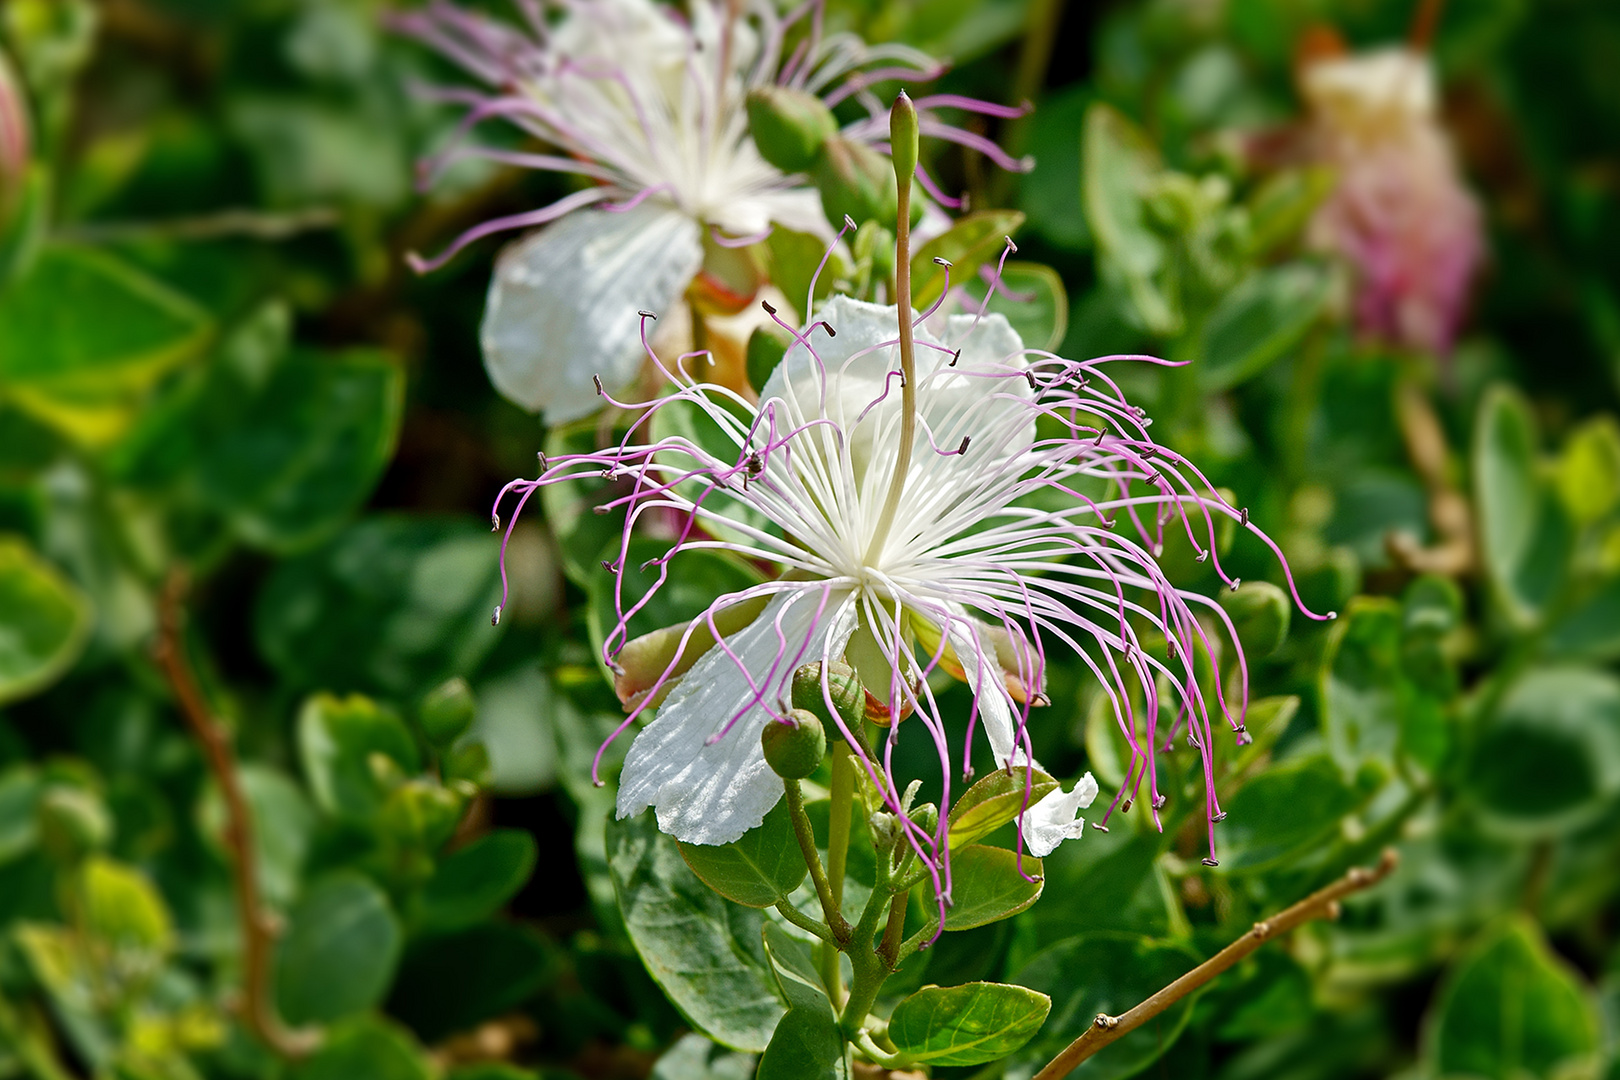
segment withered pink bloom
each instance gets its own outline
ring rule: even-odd
[[[1354,319],[1360,333],[1380,340],[1441,355],[1450,351],[1466,308],[1470,286],[1485,252],[1479,204],[1462,183],[1449,140],[1437,116],[1435,74],[1427,56],[1402,46],[1354,55],[1315,60],[1304,67],[1300,79],[1309,114],[1310,156],[1337,171],[1337,186],[1309,223],[1308,242],[1315,248],[1345,257],[1354,269]]]
[[[422,183],[427,186],[451,163],[469,156],[585,178],[590,184],[546,206],[476,225],[432,259],[412,259],[417,270],[434,269],[474,239],[504,231],[549,226],[505,249],[492,279],[480,337],[491,383],[508,399],[556,424],[585,415],[600,405],[592,382],[599,376],[611,392],[628,386],[643,367],[635,311],[668,311],[703,267],[706,248],[745,246],[765,237],[774,224],[831,237],[818,193],[804,176],[785,174],[762,158],[750,133],[746,99],[754,88],[778,86],[814,95],[830,106],[852,99],[867,113],[839,132],[843,138],[886,150],[888,107],[869,88],[879,80],[928,81],[942,73],[945,65],[906,45],[866,43],[851,33],[822,33],[822,0],[810,0],[784,16],[772,0],[694,0],[680,5],[643,0],[515,0],[521,23],[499,22],[441,0],[393,18],[394,25],[464,68],[481,86],[429,89],[429,96],[467,108],[457,140],[422,167]],[[1014,117],[1024,111],[948,94],[918,97],[923,134],[975,148],[1006,168],[1024,168],[988,139],[943,121],[938,108]],[[537,140],[544,149],[520,151],[468,142],[473,129],[486,120],[505,121]],[[946,199],[919,168],[919,179],[947,206]]]
[[[1155,763],[1180,731],[1201,757],[1212,858],[1217,805],[1211,749],[1222,717],[1241,742],[1245,687],[1206,691],[1195,676],[1196,657],[1211,650],[1210,627],[1232,629],[1219,604],[1168,581],[1156,558],[1172,529],[1228,579],[1213,548],[1217,519],[1228,518],[1275,551],[1275,545],[1183,457],[1153,441],[1146,415],[1128,402],[1107,372],[1115,362],[1165,363],[1145,356],[1074,361],[1025,347],[1005,318],[981,311],[916,323],[916,424],[913,453],[902,485],[893,484],[902,419],[897,310],[839,296],[798,331],[757,402],[703,379],[702,354],[662,363],[668,395],[643,406],[622,441],[603,450],[544,461],[539,478],[509,483],[495,504],[571,479],[607,475],[627,485],[606,505],[626,513],[619,553],[604,565],[615,575],[618,622],[605,637],[608,666],[644,669],[616,736],[651,715],[630,748],[620,777],[617,808],[622,817],[653,807],[661,828],[688,843],[725,844],[760,824],[784,790],[761,753],[760,731],[789,708],[792,676],[802,664],[846,660],[888,713],[910,713],[863,763],[892,811],[903,805],[891,755],[903,729],[927,734],[937,751],[947,806],[954,776],[967,775],[972,741],[982,736],[999,768],[1036,760],[1025,726],[1053,649],[1087,664],[1111,700],[1132,760],[1124,796],[1146,799],[1156,820],[1164,800]],[[679,568],[682,551],[726,551],[774,572],[762,584],[718,597],[690,622],[628,642],[631,619]],[[1075,817],[1097,793],[1090,776],[1026,810],[1021,834],[1028,849],[1045,853],[1084,827]],[[964,745],[952,746],[928,676],[940,667],[955,674],[975,691]],[[912,846],[950,884],[946,821],[927,833],[901,816]],[[643,564],[629,563],[632,534],[643,519],[677,523],[661,555]]]

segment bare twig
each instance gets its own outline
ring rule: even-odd
[[[1409,378],[1399,385],[1395,403],[1398,422],[1411,462],[1421,478],[1429,498],[1429,516],[1439,543],[1423,549],[1415,538],[1403,533],[1391,533],[1386,539],[1386,548],[1397,562],[1415,572],[1426,572],[1454,576],[1469,572],[1475,565],[1474,531],[1469,503],[1450,481],[1448,465],[1450,453],[1443,427],[1422,387]]]
[[[1033,1080],[1059,1080],[1100,1049],[1126,1035],[1247,957],[1267,941],[1282,935],[1311,920],[1319,918],[1337,918],[1341,898],[1372,886],[1393,871],[1399,861],[1394,849],[1385,849],[1378,864],[1372,868],[1354,867],[1345,876],[1270,919],[1255,923],[1251,931],[1147,1000],[1120,1016],[1097,1015],[1093,1024],[1038,1073]]]
[[[183,717],[202,750],[209,769],[221,791],[225,808],[223,836],[233,870],[244,950],[243,998],[240,1011],[244,1022],[255,1035],[279,1055],[291,1058],[303,1057],[320,1043],[316,1031],[290,1029],[282,1022],[271,995],[270,972],[274,934],[272,923],[262,903],[255,854],[251,813],[236,764],[228,733],[213,715],[184,651],[182,639],[187,581],[183,570],[172,570],[161,593],[158,636],[154,649],[155,659],[173,691]]]

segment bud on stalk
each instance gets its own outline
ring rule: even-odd
[[[826,142],[837,134],[838,126],[833,114],[819,98],[812,94],[782,86],[770,85],[755,88],[748,93],[747,106],[751,132],[756,146],[767,162],[786,172],[795,173],[810,170]]]

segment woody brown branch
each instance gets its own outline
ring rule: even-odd
[[[208,768],[220,790],[226,810],[223,837],[232,869],[243,942],[244,968],[241,1013],[244,1023],[264,1043],[282,1057],[302,1057],[318,1045],[317,1033],[285,1027],[271,997],[270,969],[274,936],[271,920],[262,903],[253,838],[252,815],[241,782],[228,732],[213,715],[183,648],[184,599],[188,582],[183,571],[171,571],[160,596],[158,633],[153,656],[170,686],[183,717],[203,753]]]
[[[1265,942],[1285,934],[1308,921],[1319,918],[1337,919],[1341,898],[1370,887],[1393,872],[1399,860],[1394,849],[1385,849],[1376,867],[1351,869],[1344,877],[1270,918],[1254,924],[1249,933],[1119,1017],[1099,1014],[1092,1025],[1038,1073],[1033,1080],[1059,1080],[1092,1055],[1167,1010],[1172,1005],[1209,982],[1258,949]]]

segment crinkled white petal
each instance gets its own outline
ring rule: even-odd
[[[1038,858],[1051,854],[1065,839],[1077,839],[1083,835],[1087,822],[1077,816],[1079,811],[1090,806],[1098,794],[1098,784],[1088,771],[1067,794],[1060,788],[1051,792],[1028,809],[1020,819],[1020,827],[1027,849]]]
[[[834,338],[817,329],[808,336],[814,351],[795,341],[762,390],[761,397],[790,399],[803,417],[820,415],[823,369],[826,373],[826,414],[847,434],[856,483],[860,483],[870,460],[891,460],[893,433],[903,404],[898,379],[890,376],[900,365],[897,346],[872,347],[898,338],[897,308],[858,301],[841,295],[830,298],[816,314],[837,332]],[[1021,379],[986,379],[985,373],[1028,368],[1021,338],[1002,315],[989,313],[975,325],[975,315],[951,315],[942,338],[917,327],[915,363],[918,378],[927,385],[919,394],[919,416],[940,446],[956,445],[964,434],[979,439],[987,431],[1017,428],[1006,442],[1023,450],[1033,438],[1034,422],[1026,403],[1035,392]],[[925,436],[921,431],[914,468],[931,466]],[[881,403],[867,410],[883,394],[886,380],[890,391]],[[962,356],[952,365],[953,352],[960,347]]]
[[[973,691],[979,712],[979,723],[991,748],[997,768],[1006,768],[1010,762],[1022,764],[1028,759],[1017,743],[1016,716],[995,660],[994,646],[980,637],[977,624],[959,605],[952,605],[952,618],[947,628],[950,644],[962,665],[965,683]]]
[[[803,649],[801,663],[822,661],[824,654],[839,656],[854,628],[848,591],[833,593],[817,620],[822,590],[811,587],[775,596],[751,624],[725,639],[737,661],[717,647],[709,649],[681,679],[652,722],[637,735],[622,767],[616,813],[622,819],[654,806],[660,830],[688,843],[714,845],[729,843],[758,825],[783,794],[783,783],[765,761],[759,738],[779,701],[790,696],[794,657]],[[764,690],[767,705],[750,707],[725,736],[712,744],[707,743],[754,694],[738,666],[738,660]]]
[[[588,415],[601,405],[592,376],[600,375],[609,391],[622,389],[636,377],[644,357],[638,309],[659,313],[669,308],[687,287],[702,262],[699,224],[667,203],[651,200],[627,211],[580,210],[508,248],[500,255],[490,287],[480,338],[489,379],[504,396],[553,424]]]

